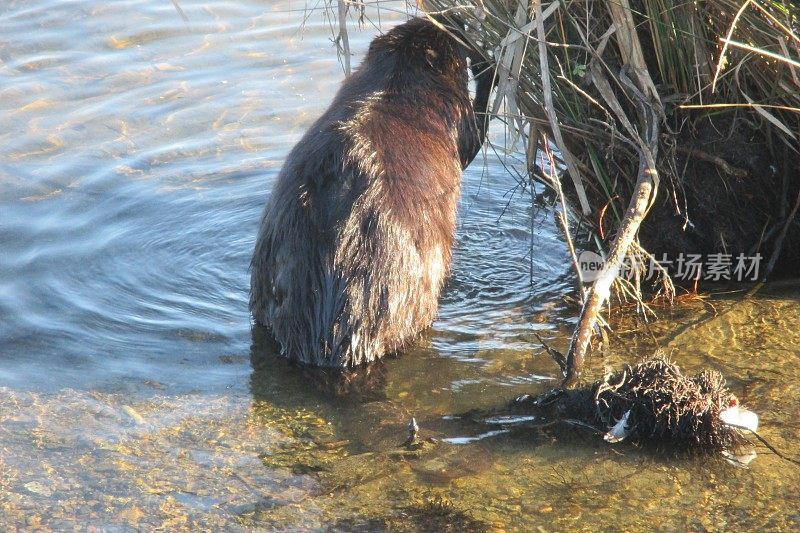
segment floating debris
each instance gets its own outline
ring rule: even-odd
[[[733,451],[723,450],[722,453],[723,457],[729,462],[735,466],[742,467],[747,467],[751,461],[757,457],[757,453],[751,449],[746,449],[741,451]]]
[[[617,428],[617,420],[624,420],[624,435],[640,441],[655,441],[683,447],[698,447],[711,451],[720,451],[731,448],[742,440],[739,429],[753,425],[753,418],[757,429],[757,415],[738,406],[738,399],[726,388],[724,379],[720,373],[712,370],[704,370],[694,377],[683,376],[678,366],[658,356],[608,376],[592,387],[597,419],[609,427]],[[744,419],[743,425],[737,425]]]
[[[604,436],[604,440],[611,443],[619,442],[625,439],[630,434],[628,421],[631,413],[631,411],[627,411],[623,416]]]
[[[742,408],[738,405],[735,405],[724,410],[720,414],[720,419],[726,424],[731,426],[748,430],[752,432],[757,432],[758,428],[758,416],[751,411]]]
[[[642,443],[646,442],[679,450],[734,453],[745,440],[743,436],[746,431],[755,432],[758,428],[758,415],[740,406],[737,398],[726,388],[724,377],[714,370],[704,370],[691,378],[682,374],[679,367],[659,354],[633,366],[627,365],[619,372],[610,373],[590,386],[577,389],[556,389],[538,397],[524,396],[515,400],[516,407],[538,414],[545,421],[574,421],[597,428],[607,442],[616,443],[625,440]]]
[[[409,422],[408,427],[408,436],[406,440],[401,446],[408,448],[412,447],[418,443],[418,437],[419,427],[415,417],[412,416]]]
[[[145,424],[145,420],[143,416],[137,412],[134,408],[129,405],[122,405],[122,410],[132,419],[135,424],[140,425]]]
[[[24,484],[25,489],[31,492],[31,493],[50,498],[52,496],[52,492],[51,488],[41,482],[35,481]]]

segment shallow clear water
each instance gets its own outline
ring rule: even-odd
[[[452,420],[452,414],[499,405],[518,394],[542,392],[556,382],[556,368],[536,347],[533,331],[541,331],[563,349],[576,311],[562,297],[571,290],[568,261],[548,211],[533,207],[495,154],[476,160],[466,173],[452,277],[441,300],[439,320],[410,351],[353,379],[348,396],[336,397],[329,379],[286,365],[259,329],[251,331],[247,309],[248,265],[261,208],[287,151],[328,103],[342,76],[325,14],[298,2],[178,2],[190,21],[182,21],[170,1],[43,1],[5,3],[0,10],[0,339],[0,524],[11,528],[56,529],[91,526],[123,530],[140,528],[439,529],[653,529],[799,529],[800,470],[765,452],[746,471],[719,461],[669,460],[625,446],[610,448],[590,435],[517,431],[495,434]],[[783,451],[798,456],[800,287],[791,285],[764,290],[752,299],[726,298],[665,317],[652,334],[620,335],[609,354],[590,360],[591,376],[664,346],[689,372],[708,365],[724,372],[734,391],[762,416],[764,436]],[[417,416],[423,435],[452,439],[411,454],[400,451],[410,416]],[[380,13],[368,10],[369,19],[385,28],[406,18],[389,3]],[[377,31],[369,22],[363,31],[350,31],[356,59]],[[502,128],[494,128],[493,141],[502,146]]]

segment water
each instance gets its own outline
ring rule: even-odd
[[[342,76],[323,10],[306,10],[305,2],[178,2],[190,21],[184,22],[168,1],[6,1],[0,12],[0,361],[0,522],[8,529],[60,529],[92,526],[121,531],[140,528],[437,529],[650,529],[655,522],[668,529],[798,529],[799,470],[764,451],[747,471],[716,462],[666,460],[627,446],[610,448],[591,436],[474,428],[453,419],[452,414],[499,405],[518,394],[542,392],[556,382],[556,368],[535,346],[533,331],[541,331],[562,349],[577,311],[563,300],[571,289],[568,262],[549,211],[532,207],[529,199],[493,152],[466,171],[453,275],[441,299],[440,318],[407,354],[370,369],[349,384],[350,395],[337,398],[322,375],[305,373],[274,357],[274,348],[259,329],[252,330],[247,310],[248,266],[260,212],[287,151],[327,105]],[[708,365],[723,371],[737,394],[762,415],[765,436],[777,447],[796,456],[800,399],[797,359],[800,288],[792,285],[759,293],[754,299],[726,298],[662,320],[652,335],[621,335],[606,356],[590,359],[590,376],[665,345],[688,371]],[[377,31],[405,19],[401,4],[387,3],[363,30],[350,32],[357,59]],[[423,435],[448,439],[410,454],[399,449],[411,416],[417,416]],[[502,128],[493,128],[493,141],[503,145]]]

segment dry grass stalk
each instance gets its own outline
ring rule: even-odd
[[[336,38],[337,48],[340,52],[340,55],[343,59],[345,74],[347,76],[351,75],[351,56],[347,26],[347,22],[346,18],[347,14],[347,0],[338,0],[337,3],[338,15],[339,33]]]
[[[546,111],[556,146],[560,149],[574,184],[583,214],[587,217],[591,211],[582,181],[581,174],[575,158],[564,141],[558,119],[556,115],[553,100],[553,93],[550,80],[550,71],[547,54],[546,34],[544,28],[544,19],[541,2],[535,0],[535,19],[537,31],[541,78]]]

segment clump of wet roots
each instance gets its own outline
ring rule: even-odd
[[[552,421],[574,421],[597,428],[603,433],[617,425],[617,435],[635,442],[653,444],[659,447],[696,452],[719,452],[731,449],[743,443],[745,439],[738,429],[722,421],[721,414],[725,409],[738,405],[738,400],[726,387],[722,374],[712,370],[704,370],[692,377],[683,375],[679,367],[659,354],[638,364],[607,375],[590,386],[576,389],[559,389],[535,398],[530,397],[517,399],[517,407],[537,413]],[[622,440],[611,438],[607,434],[607,440]]]
[[[704,370],[692,377],[683,376],[678,366],[661,357],[654,357],[632,367],[628,365],[621,371],[607,376],[592,386],[592,394],[596,409],[596,418],[609,428],[629,413],[626,427],[630,438],[641,441],[652,441],[682,448],[698,448],[710,451],[721,451],[737,445],[742,437],[737,429],[725,424],[720,418],[720,413],[727,408],[737,405],[739,400],[726,388],[724,379],[720,373],[712,370]]]

